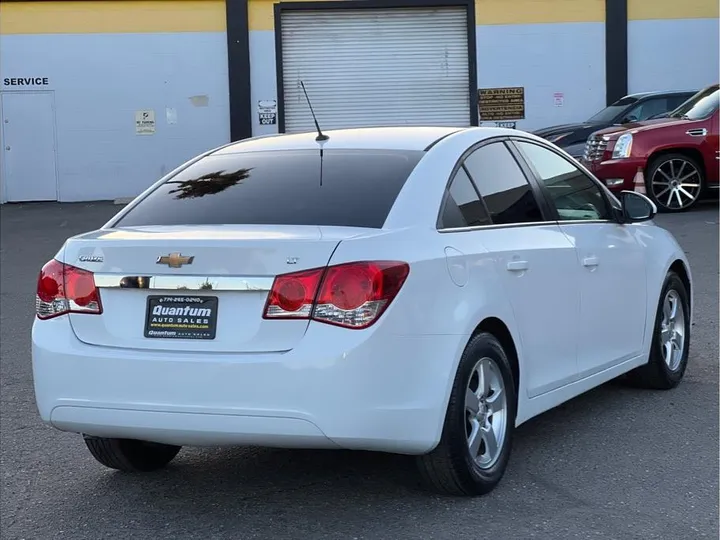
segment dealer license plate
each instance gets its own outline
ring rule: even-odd
[[[147,300],[146,320],[144,334],[146,338],[200,339],[213,340],[216,334],[218,303],[218,298],[211,296],[186,296],[174,295],[172,296],[149,296]]]

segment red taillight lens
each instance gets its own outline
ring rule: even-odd
[[[308,319],[312,313],[313,304],[324,269],[315,269],[307,271],[283,275],[276,277],[266,305],[264,317],[279,319],[285,318],[300,319]]]
[[[366,328],[375,322],[399,292],[409,273],[409,267],[407,263],[391,261],[379,261],[375,262],[361,262],[345,264],[329,267],[326,272],[313,314],[313,319],[324,322],[350,328]]]
[[[36,313],[39,319],[47,319],[68,313],[83,313],[98,314],[102,313],[99,292],[95,285],[93,276],[91,272],[65,264],[53,259],[44,265],[40,273],[38,280],[36,302]]]
[[[280,276],[276,278],[265,309],[264,318],[280,318],[311,319],[348,328],[366,328],[374,323],[397,295],[409,274],[408,263],[391,261],[349,263]]]

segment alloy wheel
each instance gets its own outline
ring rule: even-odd
[[[467,442],[471,457],[479,468],[487,469],[493,466],[501,454],[507,430],[507,394],[505,390],[503,378],[499,368],[492,359],[485,357],[477,362],[471,374],[466,391],[465,404],[466,430]]]
[[[670,210],[680,210],[690,206],[697,200],[701,192],[701,174],[695,165],[688,161],[680,158],[672,158],[661,163],[655,170],[651,179],[651,188],[654,199],[661,205]]]
[[[679,368],[684,354],[685,344],[685,312],[679,295],[674,289],[670,289],[666,294],[663,303],[660,336],[662,348],[662,355],[665,362],[671,371],[675,371]]]

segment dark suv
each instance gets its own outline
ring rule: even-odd
[[[580,123],[553,126],[534,131],[536,135],[540,136],[562,148],[577,159],[582,157],[588,137],[594,132],[608,127],[660,117],[668,114],[694,95],[698,90],[690,91],[670,91],[637,93],[626,96],[600,111],[584,122]]]

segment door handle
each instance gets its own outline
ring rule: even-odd
[[[529,265],[528,261],[518,260],[514,260],[516,261],[511,261],[507,263],[507,271],[524,271],[528,269]]]
[[[598,266],[599,262],[599,261],[598,257],[594,256],[588,256],[590,257],[585,257],[582,262],[583,266],[588,267],[594,267]]]
[[[686,134],[690,136],[699,137],[703,137],[707,135],[707,129],[705,128],[694,128],[696,129],[691,129],[686,131]]]

